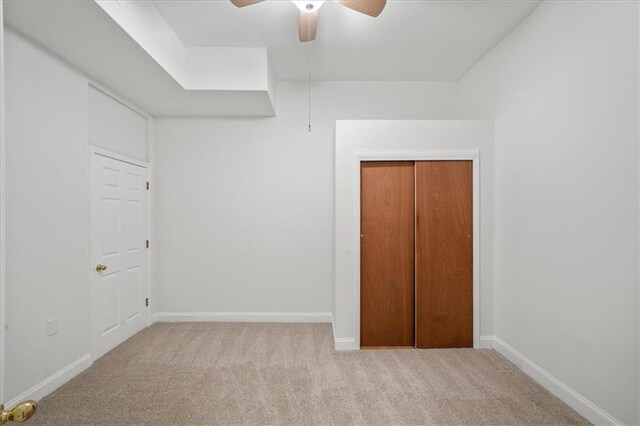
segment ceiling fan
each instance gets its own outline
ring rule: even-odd
[[[315,40],[317,31],[318,11],[326,0],[292,0],[295,5],[299,8],[299,38],[300,42],[306,42]],[[370,16],[375,17],[379,16],[386,4],[386,0],[332,0],[351,9]],[[236,7],[244,7],[265,1],[266,0],[230,0]]]

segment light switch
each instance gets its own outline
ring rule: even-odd
[[[57,334],[58,330],[58,319],[59,318],[55,317],[50,319],[47,322],[47,336],[51,336]]]

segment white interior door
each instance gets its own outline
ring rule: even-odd
[[[108,157],[108,155],[92,151],[91,158],[91,257],[92,261],[91,300],[92,354],[95,360],[145,327],[147,323],[146,296],[147,258],[146,252],[147,228],[147,177],[148,169],[144,166]]]

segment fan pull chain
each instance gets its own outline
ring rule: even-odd
[[[309,46],[308,63],[308,131],[310,134],[311,130],[311,53],[311,49]]]

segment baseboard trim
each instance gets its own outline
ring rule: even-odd
[[[355,338],[334,338],[334,346],[336,351],[346,351],[359,350],[360,348]]]
[[[511,346],[499,338],[494,336],[481,336],[480,341],[481,347],[485,348],[492,347],[521,370],[550,392],[572,408],[590,422],[597,425],[622,425],[622,423],[548,372]]]
[[[46,379],[11,400],[5,405],[7,408],[11,408],[24,400],[39,400],[54,391],[92,365],[91,354],[87,354],[65,367]]]
[[[231,322],[264,323],[332,323],[332,316],[330,312],[159,312],[152,315],[152,323],[159,322]]]
[[[477,349],[494,349],[495,347],[495,339],[497,339],[493,336],[479,336],[479,341],[477,345]]]

